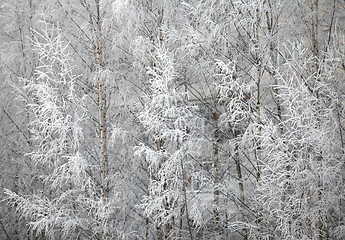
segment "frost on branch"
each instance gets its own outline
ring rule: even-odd
[[[234,62],[225,63],[219,60],[215,63],[221,72],[215,75],[215,77],[220,80],[216,83],[216,89],[219,95],[219,102],[223,104],[226,110],[221,117],[221,121],[224,126],[228,124],[235,130],[240,131],[247,127],[249,123],[250,115],[250,104],[249,99],[250,89],[250,85],[237,75],[236,67],[236,63]]]
[[[152,217],[157,225],[165,235],[169,235],[173,234],[173,229],[181,214],[182,209],[186,199],[183,194],[185,190],[186,169],[189,163],[187,154],[188,146],[188,142],[191,141],[191,129],[193,125],[192,115],[193,107],[186,104],[187,93],[177,90],[175,81],[177,74],[174,69],[173,59],[170,53],[162,46],[158,46],[155,50],[154,61],[154,67],[149,67],[147,72],[150,77],[150,92],[147,96],[143,111],[139,113],[138,117],[145,129],[145,133],[149,136],[149,144],[142,144],[136,148],[136,154],[144,157],[149,165],[149,172],[150,178],[148,195],[143,199],[141,207],[143,208],[146,215]]]
[[[274,125],[272,121],[262,127],[263,131],[262,140],[264,148],[266,162],[263,172],[262,181],[257,192],[257,199],[263,208],[261,224],[266,227],[266,233],[263,229],[261,234],[268,234],[276,238],[287,239],[321,239],[337,235],[345,227],[340,220],[344,215],[343,200],[344,202],[343,162],[343,150],[337,138],[338,121],[336,115],[337,102],[338,96],[328,83],[330,79],[323,77],[328,75],[315,72],[309,75],[309,79],[303,79],[302,75],[295,74],[296,69],[300,72],[306,71],[303,64],[311,64],[311,59],[302,59],[304,63],[299,65],[297,59],[292,59],[285,70],[279,74],[282,84],[278,86],[279,92],[278,97],[284,110],[282,121]]]
[[[94,216],[90,215],[94,206],[90,200],[96,198],[95,181],[89,176],[91,168],[80,152],[80,143],[82,139],[82,124],[86,112],[81,98],[77,95],[76,82],[79,76],[73,74],[73,61],[67,44],[63,42],[59,29],[51,25],[44,23],[42,32],[34,32],[33,39],[34,52],[38,55],[38,62],[34,77],[30,79],[22,79],[23,85],[20,92],[28,99],[27,108],[30,114],[30,123],[28,127],[30,132],[31,151],[27,153],[28,158],[32,161],[38,174],[32,178],[33,190],[28,194],[22,195],[6,190],[7,200],[26,221],[36,235],[42,234],[51,239],[61,235],[62,239],[69,239],[82,233],[91,236],[96,233],[92,232],[98,224],[99,219],[96,215],[97,210]]]

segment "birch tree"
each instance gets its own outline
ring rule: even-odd
[[[1,56],[2,67],[1,73],[4,78],[2,85],[4,101],[2,101],[2,122],[3,129],[2,133],[4,146],[3,155],[8,157],[4,158],[4,176],[1,188],[11,188],[24,193],[33,190],[32,179],[34,173],[33,164],[29,156],[24,156],[30,146],[30,133],[27,127],[29,123],[29,115],[28,110],[25,106],[26,102],[25,98],[19,100],[12,96],[13,86],[18,86],[18,78],[32,78],[37,59],[32,52],[32,45],[27,36],[30,36],[30,31],[36,24],[36,11],[39,11],[39,7],[34,7],[31,1],[3,1],[1,7]],[[14,237],[25,238],[27,229],[17,215],[7,207],[3,206],[2,211],[3,232],[6,233],[6,237]],[[31,233],[30,240],[34,239],[33,233]],[[40,7],[44,6],[45,2],[43,1]],[[6,203],[0,202],[1,205]]]
[[[177,75],[174,69],[173,59],[170,53],[162,46],[155,47],[154,59],[155,63],[154,68],[149,68],[147,73],[151,76],[150,83],[150,89],[151,93],[147,96],[146,104],[143,111],[139,114],[139,118],[149,136],[149,145],[144,144],[138,147],[136,151],[145,157],[149,164],[150,179],[148,196],[144,198],[142,205],[146,214],[154,219],[157,230],[157,239],[177,239],[182,226],[178,226],[179,222],[184,221],[187,225],[189,233],[189,238],[193,240],[193,236],[189,214],[189,210],[186,189],[189,165],[188,154],[189,145],[192,138],[191,132],[192,106],[185,105],[185,98],[184,93],[179,92],[174,81]]]
[[[76,95],[77,88],[76,83],[79,76],[74,74],[71,56],[68,50],[68,45],[63,42],[55,27],[44,24],[44,31],[35,33],[33,41],[35,49],[39,57],[39,63],[35,71],[35,78],[29,79],[22,79],[23,83],[22,89],[28,91],[32,97],[28,105],[32,119],[29,126],[32,137],[32,150],[27,153],[35,163],[35,168],[40,171],[35,177],[35,191],[26,195],[21,195],[6,189],[7,199],[27,221],[30,227],[39,235],[43,235],[50,239],[61,236],[64,240],[72,236],[84,238],[94,237],[98,238],[104,234],[104,225],[106,221],[109,208],[103,204],[102,197],[97,194],[97,183],[90,174],[93,168],[81,154],[80,147],[83,138],[82,129],[82,123],[85,117],[85,110],[82,99]]]
[[[330,84],[331,79],[335,76],[333,71],[328,67],[323,66],[321,72],[316,72],[309,78],[312,82],[315,76],[317,83],[312,90],[303,77],[309,67],[314,68],[314,56],[308,57],[308,51],[298,48],[294,48],[292,58],[288,60],[286,70],[278,75],[284,84],[278,86],[280,93],[277,97],[281,100],[284,111],[282,122],[276,125],[268,121],[263,128],[265,129],[263,137],[267,162],[265,166],[265,176],[261,185],[258,189],[259,201],[263,207],[264,212],[262,221],[266,223],[266,228],[264,233],[268,237],[288,239],[317,239],[342,238],[343,218],[342,193],[343,189],[342,164],[343,148],[339,139],[337,112],[339,97]],[[284,130],[283,135],[279,130],[282,126]]]
[[[0,237],[29,236],[30,240],[37,238],[60,238],[99,239],[314,239],[343,238],[342,160],[344,151],[344,47],[342,18],[345,6],[338,1],[313,0],[292,2],[281,0],[219,1],[213,0],[193,1],[119,0],[113,1],[65,0],[41,1],[6,1],[2,8],[1,26],[2,63],[0,70],[17,91],[15,102],[5,93],[1,93],[1,139],[4,143],[0,150],[5,157],[0,164],[5,167],[5,176],[16,175],[14,179],[0,178],[1,185],[12,189],[6,192],[9,205],[0,205],[7,211],[12,206],[22,218],[3,213]],[[27,223],[31,231],[27,235],[20,223]],[[43,25],[40,18],[51,24]]]

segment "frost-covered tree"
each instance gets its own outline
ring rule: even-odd
[[[38,56],[39,62],[36,68],[34,77],[30,79],[22,79],[23,85],[17,90],[21,97],[27,97],[27,105],[30,115],[31,148],[27,155],[33,163],[36,170],[32,180],[33,190],[23,195],[6,189],[7,200],[26,220],[31,229],[35,231],[36,235],[43,235],[50,239],[58,237],[69,239],[73,236],[81,238],[104,238],[104,234],[109,231],[104,224],[107,220],[113,206],[111,201],[104,203],[95,179],[92,173],[98,166],[90,163],[82,156],[81,147],[83,140],[82,128],[86,113],[82,98],[78,94],[77,82],[80,76],[74,73],[72,60],[68,44],[64,43],[58,29],[50,24],[44,23],[42,32],[35,32],[32,40],[35,52]]]
[[[249,239],[249,231],[253,227],[251,223],[255,217],[252,212],[255,206],[250,202],[251,193],[255,187],[252,182],[257,180],[257,167],[255,164],[255,151],[256,145],[254,139],[256,117],[254,107],[255,104],[251,98],[251,88],[250,83],[241,75],[236,63],[232,62],[225,63],[218,60],[217,65],[220,72],[214,76],[219,79],[216,85],[216,89],[219,95],[219,104],[223,105],[222,113],[219,118],[219,126],[224,135],[226,140],[222,147],[225,148],[227,158],[226,162],[230,169],[227,181],[223,181],[222,192],[226,200],[225,202],[229,207],[225,211],[229,219],[227,223],[229,232],[238,232],[245,239]]]
[[[187,224],[183,228],[188,230],[189,238],[193,240],[193,235],[191,227],[189,204],[189,200],[187,194],[187,187],[191,161],[188,155],[188,150],[192,147],[193,107],[186,102],[188,96],[178,88],[175,81],[178,76],[174,68],[173,56],[164,46],[160,45],[155,47],[154,62],[154,67],[149,67],[147,72],[150,77],[150,92],[146,97],[143,111],[139,113],[138,117],[148,136],[148,142],[138,146],[136,151],[138,155],[143,155],[148,163],[149,178],[148,194],[143,200],[141,207],[144,208],[144,213],[148,216],[153,218],[157,231],[155,238],[160,239],[176,239],[183,231],[182,224]]]
[[[259,227],[260,237],[279,239],[340,239],[344,237],[344,198],[342,192],[344,191],[343,160],[344,150],[339,135],[340,124],[337,113],[338,106],[344,104],[339,101],[339,97],[331,85],[335,72],[326,64],[316,72],[314,67],[315,61],[314,56],[308,57],[308,51],[300,47],[292,49],[293,54],[286,64],[285,68],[279,75],[282,85],[278,85],[279,93],[278,97],[281,102],[283,111],[282,120],[276,124],[269,120],[262,122],[263,133],[262,138],[266,160],[263,170],[263,177],[257,191],[257,199],[262,207],[261,217]],[[304,78],[306,72],[311,74]]]
[[[274,13],[282,10],[278,3],[271,5],[269,1],[254,0],[250,1],[221,1],[205,0],[185,3],[187,13],[190,19],[190,43],[186,48],[190,62],[195,62],[196,68],[191,68],[196,82],[191,81],[190,91],[200,102],[205,110],[204,114],[208,132],[204,132],[213,147],[213,153],[209,156],[213,161],[211,178],[207,180],[214,183],[214,205],[219,207],[214,207],[214,230],[224,237],[227,233],[227,227],[232,233],[239,229],[233,227],[231,218],[223,204],[233,202],[244,208],[246,213],[252,217],[253,209],[240,200],[247,198],[260,180],[260,168],[262,164],[262,153],[260,139],[260,127],[261,117],[269,100],[265,95],[269,88],[268,85],[271,80],[269,76],[269,68],[273,63],[272,56],[276,51],[273,45],[275,32],[273,21],[278,21],[279,15]],[[238,198],[241,194],[236,194],[237,200],[228,189],[233,189],[237,192],[242,192],[242,197]],[[225,185],[222,190],[217,190],[217,185],[221,186]],[[244,191],[248,192],[248,196],[244,197]],[[245,185],[243,181],[242,177],[247,180]],[[244,239],[249,236],[244,232]],[[240,124],[238,118],[244,121]]]
[[[4,0],[0,10],[1,75],[17,90],[15,100],[5,81],[1,83],[0,136],[3,174],[0,178],[0,188],[7,187],[8,204],[0,201],[0,238],[27,238],[31,240],[50,237],[60,238],[59,233],[64,233],[64,238],[95,239],[249,239],[267,238],[278,239],[317,236],[322,239],[343,237],[340,163],[344,149],[344,64],[343,23],[344,7],[341,1],[311,0],[249,0],[245,1],[203,0],[174,1],[162,0],[70,0],[40,1]],[[43,18],[52,25],[46,27],[39,22]],[[21,223],[28,223],[29,231]],[[336,206],[332,211],[327,204]]]
[[[17,101],[13,95],[11,85],[16,85],[18,82],[18,78],[30,78],[33,74],[35,65],[37,60],[32,52],[32,45],[26,36],[30,35],[30,30],[35,24],[35,10],[29,1],[3,1],[0,9],[1,15],[0,19],[1,25],[0,32],[1,38],[0,42],[1,60],[1,74],[4,80],[1,86],[2,91],[1,98],[1,124],[2,128],[1,130],[2,142],[1,155],[5,156],[1,162],[1,167],[3,170],[3,176],[1,179],[0,189],[9,188],[20,191],[31,183],[31,175],[32,163],[24,155],[30,143],[29,138],[29,133],[26,127],[28,123],[28,116],[24,102]],[[0,238],[12,238],[14,237],[23,238],[27,235],[26,228],[23,223],[9,206],[5,206],[5,202],[0,202],[1,213],[0,217],[2,224],[2,230],[0,234]],[[41,7],[45,4],[43,0]],[[1,198],[5,197],[1,193]]]

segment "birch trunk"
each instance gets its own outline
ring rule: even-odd
[[[268,71],[273,80],[272,93],[273,91],[273,99],[275,103],[276,107],[276,114],[279,121],[280,122],[282,122],[282,109],[280,99],[276,96],[279,96],[279,89],[277,88],[278,84],[278,80],[276,76],[276,71],[278,64],[277,45],[279,40],[273,36],[278,35],[278,30],[274,28],[274,21],[278,22],[278,19],[274,19],[273,15],[274,11],[272,8],[271,0],[266,0],[265,4],[267,5],[266,8],[267,8],[266,13],[266,21],[268,33],[271,39],[272,39],[269,44],[270,54],[270,58],[271,66],[272,66]],[[280,124],[279,131],[281,135],[283,132],[283,128]]]
[[[319,56],[319,48],[318,39],[319,21],[318,13],[319,7],[319,0],[311,0],[311,9],[312,13],[311,28],[311,41],[312,47],[311,45],[313,56],[318,58]]]
[[[319,45],[318,41],[319,21],[319,0],[311,0],[311,10],[312,14],[311,27],[311,47],[312,53],[315,58],[315,63],[314,70],[319,73]],[[327,232],[326,226],[319,220],[317,224],[317,229],[318,227],[316,239],[321,240],[322,240]],[[319,189],[317,194],[318,201],[321,201],[322,197],[322,193]],[[321,188],[322,190],[322,184],[320,179],[319,181],[318,186],[320,190]],[[316,91],[316,95],[318,99],[319,98],[318,91]],[[323,161],[321,156],[321,158],[316,160],[317,161]],[[315,80],[318,81],[318,79]]]
[[[242,171],[239,154],[238,153],[238,147],[236,144],[235,151],[236,152],[235,159],[236,169],[238,181],[238,185],[240,193],[240,196],[241,206],[244,206],[245,204],[245,196],[243,179],[242,175]],[[248,240],[248,231],[249,230],[245,229],[242,231],[242,235],[244,240]],[[247,222],[243,214],[243,208],[241,207],[240,211],[241,217],[241,221],[246,222]]]
[[[214,112],[212,117],[215,129],[214,132],[213,156],[213,160],[212,173],[214,183],[213,196],[213,208],[214,228],[214,232],[216,236],[215,240],[216,239],[222,239],[223,232],[222,229],[220,215],[220,192],[219,188],[220,180],[220,175],[219,171],[220,166],[219,161],[219,141],[220,141],[218,121],[219,121],[219,113]]]
[[[261,120],[261,91],[262,69],[263,71],[262,64],[262,60],[260,50],[260,44],[261,38],[260,40],[261,13],[258,7],[256,10],[256,17],[257,21],[254,27],[254,37],[255,41],[256,49],[254,53],[255,57],[255,65],[256,73],[255,80],[256,86],[255,97],[256,103],[254,111],[255,111],[255,121],[256,125],[255,130],[255,142],[256,148],[255,146],[256,164],[256,174],[257,182],[259,183],[261,176],[261,168],[262,162],[261,151],[262,151],[260,138],[261,134],[261,126],[260,128]]]
[[[93,32],[93,50],[95,70],[95,74],[96,88],[98,96],[97,98],[98,116],[98,136],[100,153],[99,154],[100,175],[101,191],[101,200],[102,204],[107,204],[109,196],[110,187],[109,178],[109,164],[107,142],[107,136],[108,132],[107,127],[107,98],[106,77],[104,76],[105,64],[105,51],[103,42],[102,29],[102,25],[103,23],[101,15],[101,9],[100,0],[95,0],[95,13],[93,14],[90,13],[90,23],[92,24]],[[102,231],[99,238],[104,240],[109,238],[108,229],[107,218],[106,216],[100,220],[103,227]]]
[[[109,184],[108,180],[109,170],[109,166],[107,144],[107,99],[106,80],[103,73],[105,67],[104,56],[104,48],[102,38],[102,22],[100,14],[100,0],[96,0],[96,19],[94,29],[94,47],[93,45],[94,53],[94,61],[96,69],[96,86],[98,93],[98,97],[97,101],[98,109],[99,143],[100,145],[100,175],[102,187],[101,192],[101,196],[104,200],[109,197]]]

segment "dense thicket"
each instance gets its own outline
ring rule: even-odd
[[[55,0],[49,1],[27,0],[3,0],[0,10],[1,81],[0,119],[1,123],[0,232],[0,239],[154,239],[158,240],[187,239],[345,239],[344,134],[345,120],[344,96],[345,58],[345,4],[339,0],[227,0]]]

